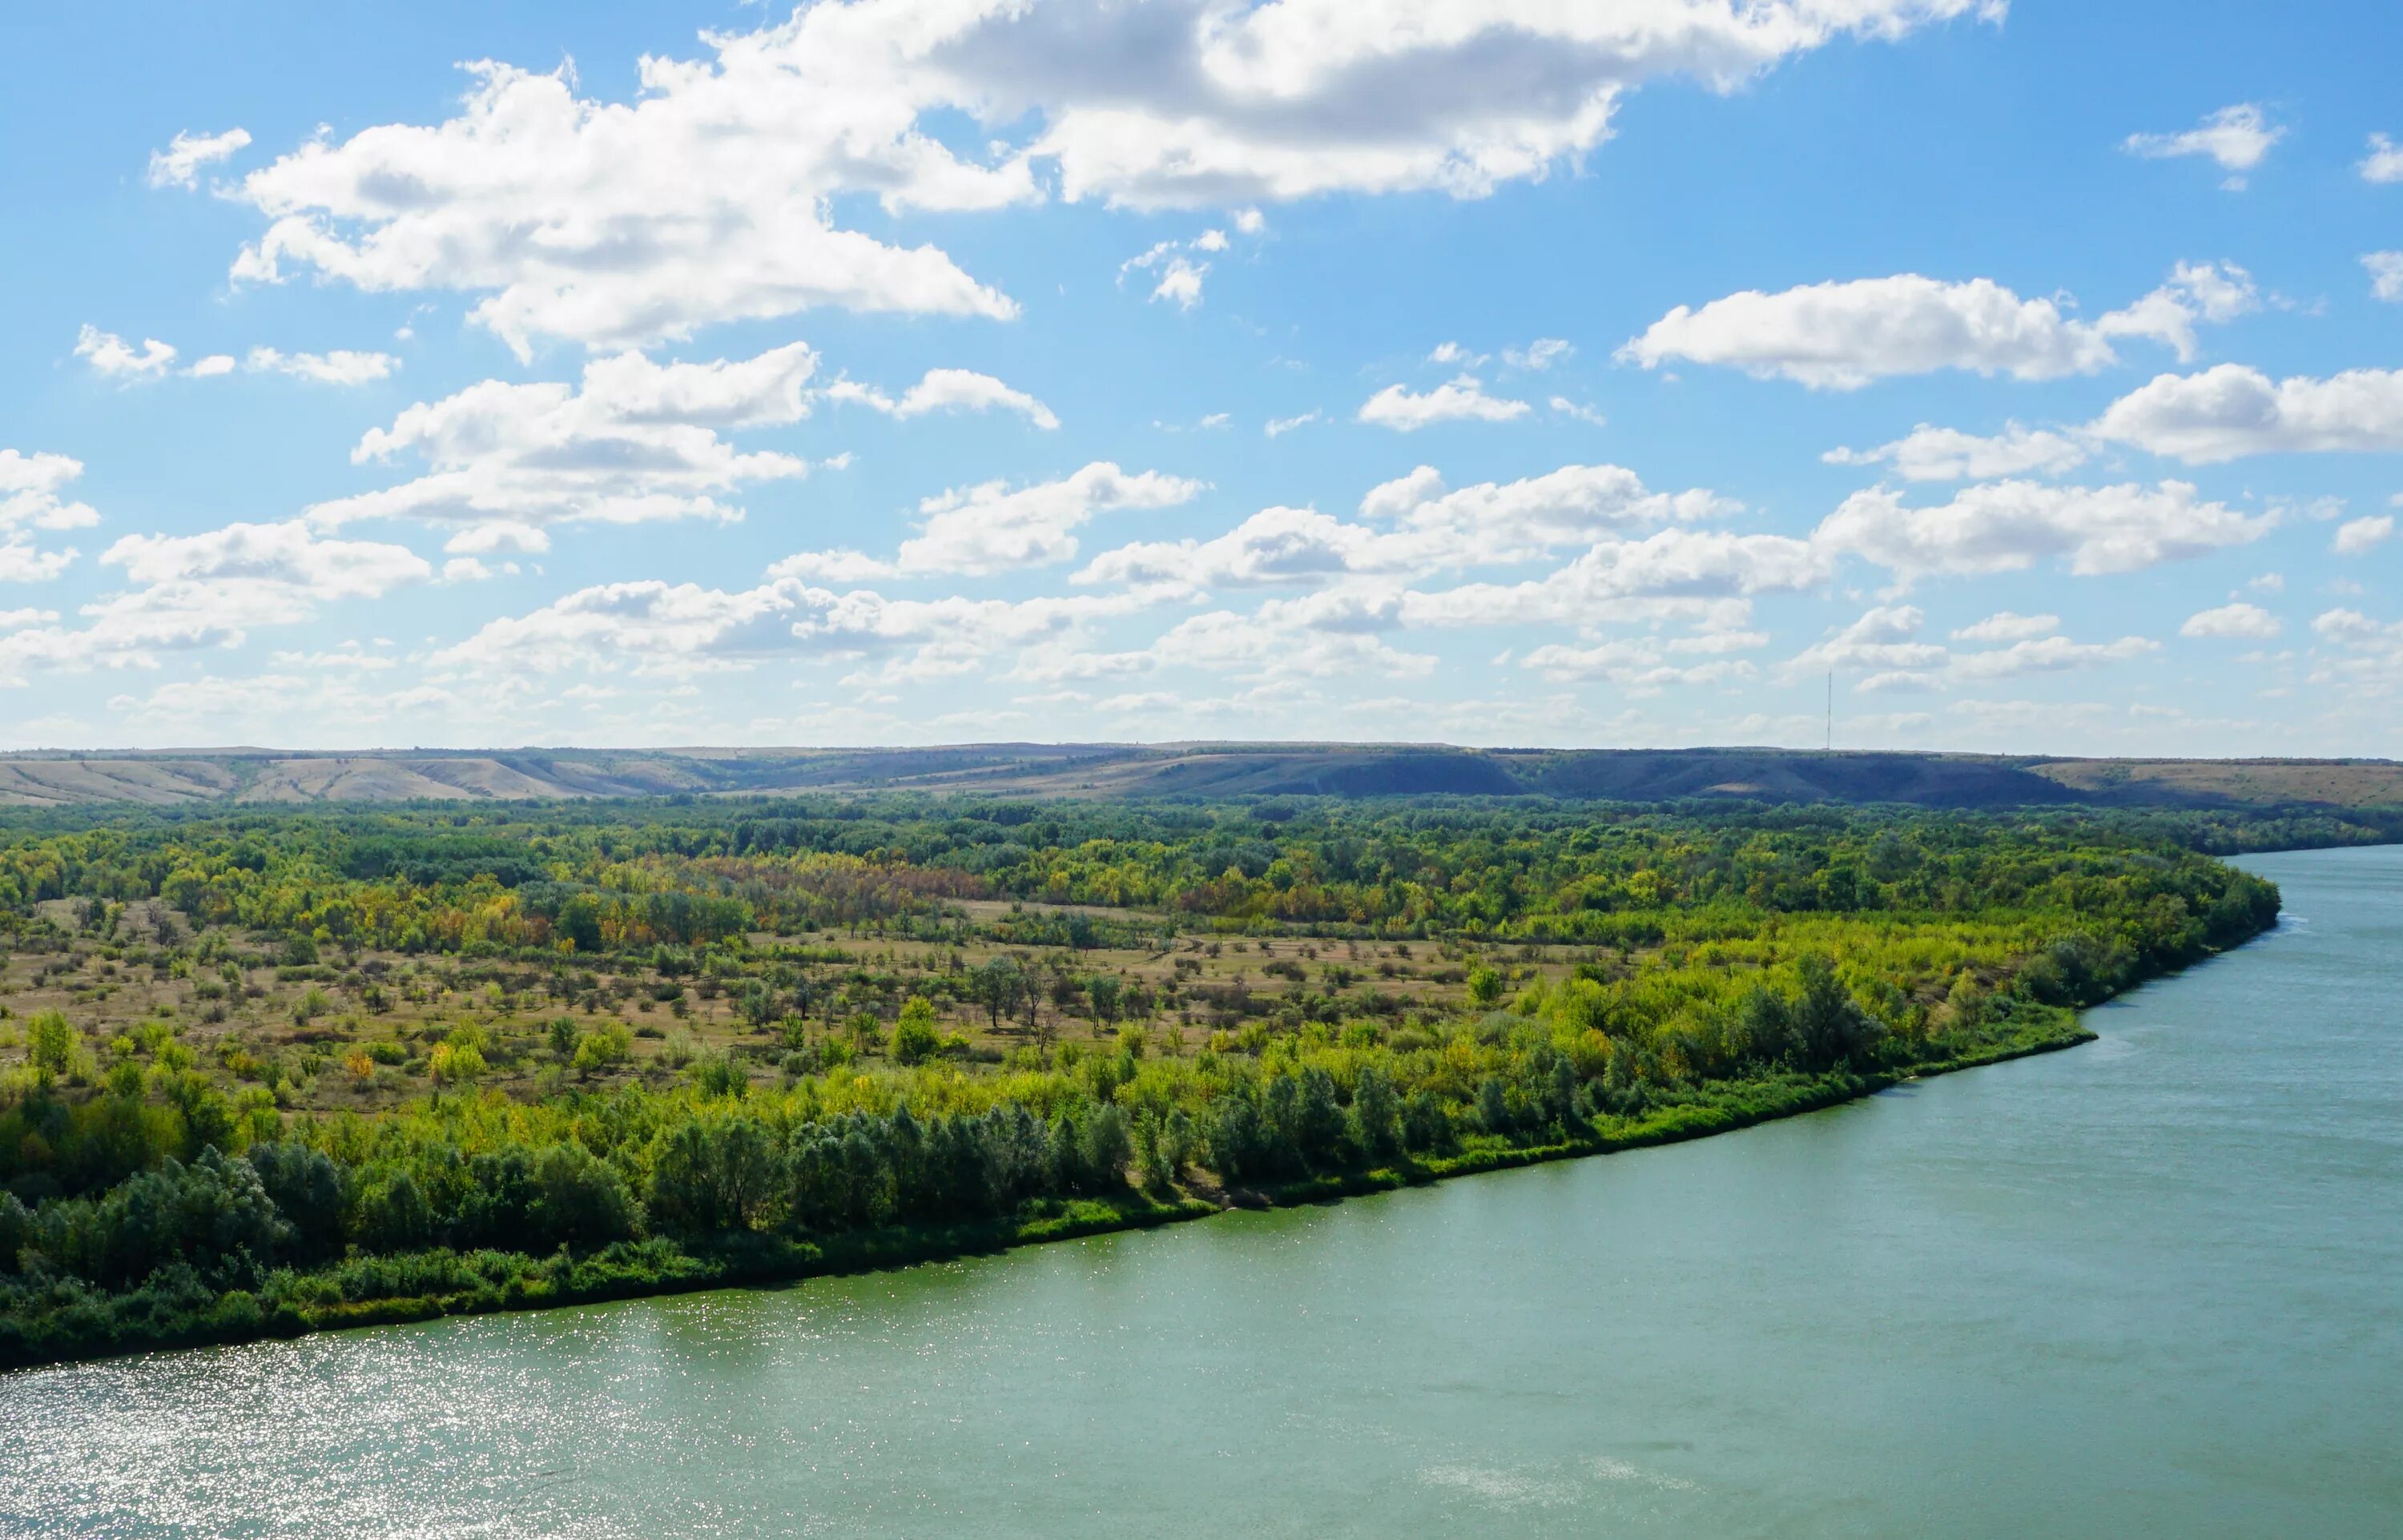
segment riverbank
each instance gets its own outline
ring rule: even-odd
[[[0,1369],[459,1316],[555,1308],[727,1287],[784,1285],[819,1277],[883,1269],[1209,1217],[1232,1208],[1312,1204],[1523,1166],[1685,1142],[1825,1109],[1915,1080],[2075,1047],[2095,1037],[2068,1008],[2029,1006],[2017,1013],[2007,1034],[1952,1056],[1893,1071],[1792,1075],[1716,1084],[1639,1117],[1599,1117],[1587,1135],[1539,1145],[1494,1145],[1285,1183],[1224,1190],[1208,1199],[1188,1194],[1042,1200],[1023,1218],[892,1228],[804,1242],[760,1235],[693,1248],[661,1238],[615,1243],[587,1256],[436,1250],[397,1256],[362,1256],[308,1273],[278,1275],[261,1291],[214,1292],[188,1269],[125,1294],[59,1282],[32,1322],[0,1317]]]

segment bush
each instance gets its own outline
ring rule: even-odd
[[[904,1064],[916,1064],[938,1053],[942,1046],[932,1004],[922,997],[913,997],[904,1005],[894,1034],[892,1047],[894,1059]]]

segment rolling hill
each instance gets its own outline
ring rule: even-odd
[[[305,753],[248,749],[132,753],[35,753],[0,756],[0,807],[42,808],[122,803],[158,806],[498,800],[910,789],[1082,797],[1213,799],[1258,796],[1525,796],[1620,801],[1720,798],[1785,802],[1891,802],[1946,808],[2073,805],[2403,807],[2403,763],[2371,759],[2101,759],[1879,752],[1824,753],[1758,748],[1640,750],[1479,750],[1440,745],[1188,743],[1182,744],[982,744],[887,749],[715,749]]]

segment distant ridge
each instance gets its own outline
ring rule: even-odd
[[[0,754],[0,806],[366,803],[419,800],[523,802],[541,799],[913,789],[1019,795],[1212,799],[1250,797],[1467,795],[1646,802],[1689,798],[1910,804],[1941,809],[2063,805],[2403,807],[2403,763],[2379,759],[2104,759],[1871,751],[1827,752],[1743,747],[1638,750],[1467,749],[1446,745],[1200,742],[1150,745],[997,743],[910,748],[299,752],[261,748]]]

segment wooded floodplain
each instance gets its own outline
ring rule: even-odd
[[[10,815],[0,845],[0,1365],[871,1267],[1694,1136],[1840,1102],[1899,1080],[2083,1041],[2077,1008],[2244,941],[2276,922],[2277,890],[2215,859],[2235,850],[2370,841],[2392,831],[2333,812],[2020,811],[1295,798],[1187,803],[868,794],[787,798]]]

